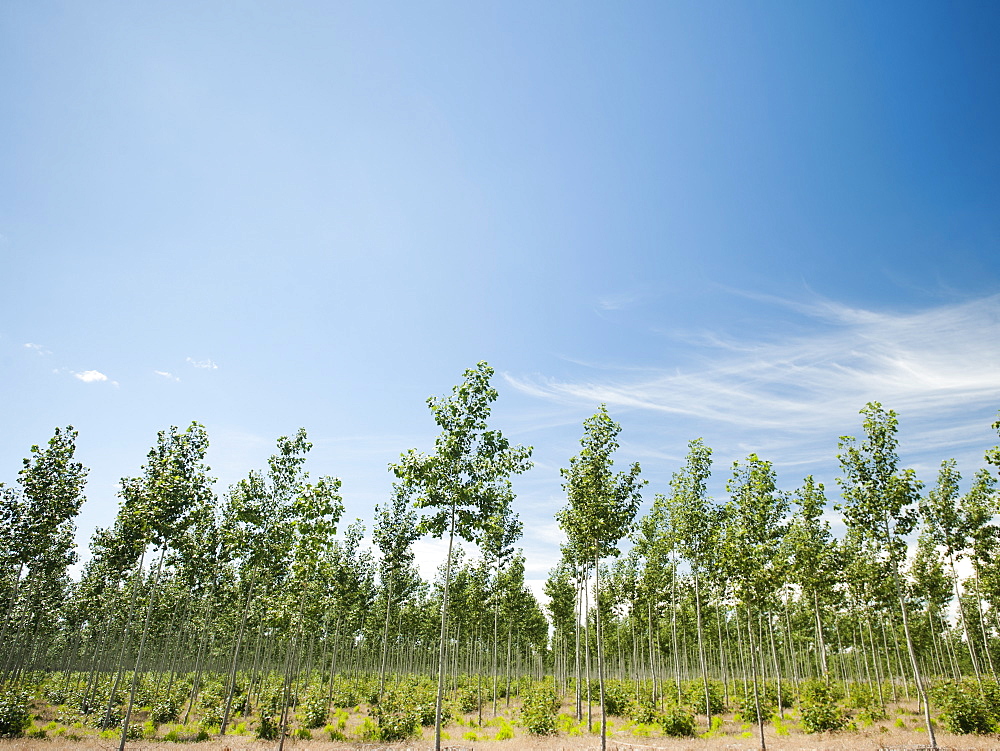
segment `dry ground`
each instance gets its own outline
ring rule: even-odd
[[[914,751],[928,748],[926,733],[920,731],[923,719],[915,715],[913,705],[902,712],[890,712],[890,719],[855,731],[808,735],[799,729],[791,712],[780,733],[773,724],[764,725],[767,751],[858,751],[882,749]],[[754,751],[760,748],[757,725],[738,724],[730,713],[713,737],[678,739],[659,736],[636,736],[619,730],[609,733],[607,751],[649,751],[656,749],[675,751]],[[446,729],[452,737],[442,742],[442,748],[455,751],[597,751],[600,747],[600,736],[586,734],[537,737],[524,735],[524,729],[515,726],[516,737],[506,740],[463,740],[462,735],[470,729],[482,733],[482,729],[469,726],[473,715],[466,715],[466,725],[451,724]],[[305,740],[287,737],[284,746],[290,751],[428,751],[433,749],[433,728],[423,728],[423,739],[391,744],[357,741]],[[137,751],[273,751],[278,745],[277,741],[258,741],[249,736],[231,736],[195,743],[173,743],[166,741],[129,741],[126,748]],[[0,751],[28,750],[51,751],[116,751],[118,741],[89,734],[78,740],[61,738],[0,740]],[[938,728],[935,733],[941,751],[1000,751],[1000,736],[957,736]],[[361,718],[355,715],[347,729],[349,734]],[[613,727],[621,728],[624,721],[609,717]],[[698,730],[704,730],[706,718],[700,717]],[[572,709],[567,703],[561,710],[570,714]],[[318,738],[323,731],[313,731]]]

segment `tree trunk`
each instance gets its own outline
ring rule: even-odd
[[[599,559],[595,554],[595,592],[596,602],[595,613],[599,690],[601,709],[601,751],[606,751],[607,724],[604,681],[603,644],[602,624],[600,614],[600,584]]]
[[[449,530],[449,540],[446,560],[445,579],[441,611],[440,642],[439,646],[437,691],[435,707],[435,751],[441,751],[442,711],[442,703],[444,690],[446,645],[447,631],[446,631],[453,544],[455,525],[455,508],[453,503],[451,507]]]

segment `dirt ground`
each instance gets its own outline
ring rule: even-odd
[[[892,729],[883,733],[874,728],[864,732],[809,735],[796,734],[776,735],[772,727],[764,729],[766,746],[769,751],[845,751],[871,749],[916,751],[928,748],[926,734],[911,730]],[[725,735],[717,737],[688,739],[609,737],[607,751],[648,751],[653,748],[677,751],[755,751],[760,748],[758,736],[746,738]],[[600,739],[593,736],[558,736],[537,738],[519,737],[502,741],[442,741],[442,748],[455,751],[596,751],[600,748]],[[169,751],[185,749],[192,751],[273,751],[279,744],[235,736],[196,743],[171,743],[163,741],[131,741],[126,746],[133,751]],[[285,748],[301,751],[431,751],[434,741],[428,738],[394,744],[290,739],[285,740]],[[17,739],[0,741],[2,750],[80,751],[117,749],[117,742],[98,738],[85,738],[78,741],[59,739]],[[937,741],[941,751],[1000,751],[1000,736],[955,736],[939,730]]]
[[[886,720],[851,731],[809,735],[800,730],[793,711],[788,710],[786,721],[765,724],[765,743],[768,751],[922,751],[929,748],[927,735],[915,705],[896,708]],[[637,736],[619,728],[628,727],[621,718],[609,718],[608,751],[757,751],[760,747],[758,726],[739,722],[731,712],[723,717],[722,725],[711,737],[671,738],[659,735]],[[475,715],[470,714],[445,727],[451,737],[442,741],[442,750],[455,751],[600,751],[600,736],[586,733],[536,737],[526,735],[522,727],[513,726],[515,737],[507,740],[465,740],[461,736],[471,729],[482,735],[485,730],[474,723]],[[279,742],[256,740],[249,734],[228,736],[195,743],[177,743],[164,740],[137,740],[126,743],[131,751],[275,751]],[[433,728],[422,728],[422,739],[389,744],[357,740],[350,741],[310,740],[288,737],[283,746],[289,751],[431,751],[433,747]],[[89,733],[76,740],[53,736],[42,739],[0,739],[0,751],[28,750],[49,751],[117,751],[118,741]],[[1000,736],[952,735],[940,727],[935,730],[940,751],[1000,751]],[[354,715],[347,728],[348,735],[354,733],[363,715]],[[699,732],[704,731],[707,721],[703,715],[697,719]],[[567,702],[561,709],[567,716],[573,713],[573,707]],[[494,718],[491,713],[484,713],[484,722]],[[314,731],[314,735],[327,735],[321,731]],[[496,727],[486,728],[494,734]]]

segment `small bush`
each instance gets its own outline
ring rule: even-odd
[[[143,733],[143,727],[141,724],[131,723],[125,729],[125,736],[127,740],[142,740],[144,736]],[[113,732],[116,737],[120,737],[122,727],[112,729],[108,728],[107,732]]]
[[[116,707],[112,707],[109,709],[105,708],[95,725],[98,729],[105,730],[110,730],[116,728],[120,728],[124,720],[124,716],[120,708]]]
[[[415,712],[402,708],[392,710],[380,711],[378,717],[377,740],[388,742],[405,740],[417,736],[419,729],[419,719]]]
[[[659,721],[665,735],[676,737],[690,737],[695,735],[695,719],[693,714],[687,710],[679,707],[671,707],[665,713],[660,716]]]
[[[550,684],[542,684],[522,693],[521,723],[531,735],[551,735],[556,733],[556,717],[560,705],[553,688]]]
[[[313,695],[309,697],[303,702],[301,712],[303,727],[315,729],[321,727],[326,723],[329,712],[329,708],[325,697]]]
[[[630,715],[633,702],[633,696],[629,686],[620,681],[607,681],[605,684],[605,707],[607,714],[621,717],[625,717]]]
[[[820,680],[806,681],[801,687],[799,705],[801,716],[801,726],[806,733],[842,730],[850,719],[842,708],[838,705],[833,692],[828,684]]]
[[[946,729],[957,734],[987,734],[997,731],[997,718],[987,701],[979,691],[978,686],[967,682],[957,684],[950,681],[932,689],[932,696],[940,711],[940,720]]]
[[[459,689],[457,699],[458,706],[461,712],[466,714],[475,712],[479,710],[481,703],[482,694],[476,685],[469,685]]]
[[[749,683],[746,687],[746,693],[738,699],[737,712],[746,720],[753,723],[758,722],[757,707],[757,702],[755,698],[753,685]],[[776,697],[769,694],[763,685],[758,685],[757,696],[759,700],[761,721],[765,722],[777,710],[777,702]]]
[[[256,739],[272,741],[277,739],[279,735],[280,729],[279,724],[272,715],[262,714],[256,733]]]
[[[160,724],[177,722],[179,718],[181,704],[180,700],[175,697],[169,697],[158,701],[151,707],[150,716],[153,722]]]
[[[56,684],[47,687],[44,692],[43,696],[48,703],[54,705],[61,705],[66,703],[69,699],[69,693],[64,685]]]
[[[682,691],[685,703],[697,714],[704,714],[706,708],[705,685],[702,680],[686,681],[682,686]],[[725,709],[723,698],[724,694],[721,684],[710,680],[708,684],[708,704],[712,715],[722,714]]]
[[[199,722],[200,727],[205,729],[212,728],[217,728],[221,726],[222,716],[222,709],[217,706],[205,707]]]
[[[639,701],[633,701],[630,708],[629,718],[637,723],[646,724],[650,724],[655,723],[659,714],[658,708],[650,696],[642,696]]]
[[[0,694],[0,737],[21,737],[31,724],[31,715],[28,708],[28,699],[26,695],[17,692],[7,691]]]

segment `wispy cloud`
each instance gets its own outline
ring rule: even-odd
[[[778,339],[738,340],[712,334],[702,337],[698,347],[707,364],[695,369],[613,374],[605,373],[588,380],[506,377],[509,383],[526,394],[570,404],[607,403],[612,406],[668,413],[749,431],[780,431],[787,440],[842,424],[846,415],[854,422],[858,409],[868,401],[878,400],[910,419],[927,419],[964,414],[1000,404],[1000,295],[915,312],[895,313],[864,310],[821,299],[810,304],[789,304],[808,318],[808,333]]]
[[[213,370],[218,368],[217,364],[210,359],[196,360],[191,357],[187,357],[186,362],[196,368]]]
[[[600,310],[609,311],[619,310],[633,306],[639,301],[641,296],[636,293],[623,292],[625,293],[613,293],[600,296],[597,300],[597,306]]]
[[[180,378],[168,372],[164,371],[154,370],[154,374],[175,382],[179,382]]]
[[[26,343],[22,346],[25,348],[33,351],[39,355],[43,356],[52,354],[52,352],[42,345],[35,343]]]

